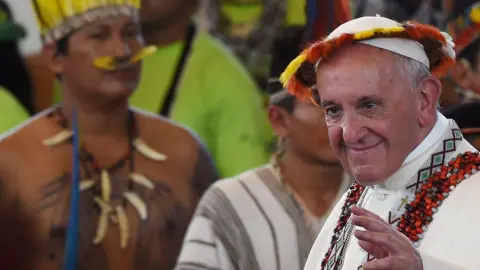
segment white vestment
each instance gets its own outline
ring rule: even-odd
[[[471,270],[480,269],[480,212],[477,204],[480,192],[480,172],[459,183],[453,192],[446,198],[433,216],[433,221],[428,227],[418,249],[424,263],[424,270]],[[425,140],[407,157],[401,168],[383,183],[372,187],[366,187],[365,191],[360,200],[360,206],[376,214],[396,227],[399,218],[405,209],[405,203],[412,201],[415,189],[420,187],[422,182],[436,169],[460,153],[478,151],[462,138],[460,131],[454,121],[448,120],[442,115],[438,114],[437,123]],[[372,259],[359,245],[353,233],[356,228],[349,222],[342,232],[337,245],[331,256],[332,260],[343,260],[343,266],[338,269],[351,270],[356,270],[367,260]],[[320,270],[322,261],[329,247],[346,195],[346,193],[339,201],[326,222],[311,251],[306,264],[304,270]],[[324,269],[334,269],[328,266]]]
[[[304,210],[291,193],[287,191],[281,183],[279,176],[270,164],[247,172],[233,178],[219,181],[213,185],[203,196],[198,206],[194,217],[189,226],[175,270],[208,269],[235,270],[299,270],[303,268],[314,241],[328,215],[310,220],[305,219]],[[352,183],[348,176],[344,178],[336,199],[337,201]]]

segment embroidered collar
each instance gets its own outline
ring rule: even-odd
[[[427,136],[407,157],[399,170],[398,170],[385,181],[383,183],[375,185],[375,188],[387,190],[394,190],[405,187],[408,185],[411,178],[421,167],[425,160],[429,159],[439,144],[443,142],[444,137],[448,136],[452,128],[456,128],[456,125],[454,121],[450,121],[441,114],[437,112],[437,120],[435,125]]]
[[[444,135],[449,126],[449,122],[447,118],[441,114],[442,113],[437,112],[437,118],[436,123],[433,128],[427,136],[406,158],[402,165],[403,166],[410,162],[437,143]]]

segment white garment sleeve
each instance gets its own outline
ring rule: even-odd
[[[230,269],[228,257],[223,246],[214,233],[211,225],[211,220],[203,216],[197,215],[193,219],[188,228],[177,263],[175,270],[194,270],[192,269],[200,270],[223,269],[227,270]]]
[[[469,269],[443,261],[442,260],[431,255],[424,251],[420,250],[419,251],[419,252],[423,262],[423,270],[469,270]]]

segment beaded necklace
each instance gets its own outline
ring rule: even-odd
[[[127,151],[119,160],[108,166],[104,167],[100,167],[93,154],[86,149],[81,142],[80,159],[86,178],[80,182],[80,191],[85,192],[91,190],[94,197],[94,204],[99,216],[96,235],[93,244],[99,244],[103,241],[109,226],[110,222],[118,225],[120,230],[120,242],[122,249],[127,246],[129,235],[128,219],[125,210],[130,203],[138,213],[141,220],[146,220],[148,215],[147,207],[144,201],[134,191],[135,185],[152,190],[156,185],[144,175],[134,172],[134,150],[149,159],[156,161],[164,161],[167,157],[151,148],[138,137],[137,127],[133,112],[129,110],[127,121],[127,134],[129,143]],[[60,127],[62,127],[62,131],[44,140],[43,144],[47,146],[53,147],[65,142],[72,142],[73,133],[69,128],[68,121],[59,106],[48,115],[49,118],[53,118]],[[122,197],[122,203],[119,205],[111,205],[112,192],[110,175],[124,167],[127,162],[129,163],[129,180],[127,186],[127,191],[123,192]],[[96,177],[100,181],[95,181]]]
[[[397,225],[397,230],[401,232],[409,238],[417,248],[419,246],[424,233],[427,229],[428,225],[433,221],[433,215],[437,212],[438,208],[454,189],[457,185],[477,172],[480,165],[480,157],[478,152],[466,152],[455,157],[446,165],[443,165],[427,179],[427,180],[415,193],[415,199],[411,202],[405,205],[405,211]],[[324,270],[327,266],[340,234],[345,228],[351,216],[351,206],[358,204],[365,187],[355,183],[351,188],[345,200],[340,216],[330,243],[330,246],[321,263],[321,269]],[[331,269],[338,270],[342,263],[337,260]]]
[[[128,148],[126,152],[115,162],[107,166],[103,167],[99,166],[99,165],[93,154],[86,149],[84,144],[81,144],[80,149],[80,161],[85,174],[86,179],[93,179],[94,175],[101,175],[105,170],[110,176],[125,166],[126,163],[129,163],[129,173],[134,172],[133,138],[136,137],[137,131],[137,127],[133,114],[130,110],[128,113],[127,124]],[[48,115],[48,117],[54,118],[63,129],[67,129],[70,127],[67,119],[59,107]],[[101,196],[101,188],[92,180],[83,180],[81,184],[81,190],[84,191],[91,190],[94,197]],[[127,191],[132,192],[134,188],[134,182],[129,178]],[[126,208],[127,206],[127,202],[125,198],[123,198],[122,206]],[[96,210],[100,214],[101,210],[97,203],[95,206]],[[72,139],[67,139],[68,143],[72,143]]]

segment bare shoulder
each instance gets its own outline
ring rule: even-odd
[[[137,110],[135,110],[135,115],[137,120],[140,137],[156,150],[161,152],[167,156],[169,166],[172,170],[185,175],[189,181],[195,192],[195,197],[197,201],[208,187],[219,178],[217,171],[210,155],[196,135],[184,127],[164,118]]]
[[[2,178],[7,176],[20,166],[24,166],[26,164],[30,164],[37,159],[45,147],[43,147],[42,140],[50,136],[56,132],[55,125],[48,119],[48,115],[51,110],[46,110],[32,117],[27,121],[25,123],[10,131],[1,135],[0,140],[0,171],[2,174]]]
[[[172,158],[190,161],[194,161],[199,154],[199,152],[204,150],[203,145],[196,135],[187,128],[179,124],[173,122],[163,117],[136,109],[134,110],[138,125],[140,136],[143,139],[157,150],[165,152]]]

